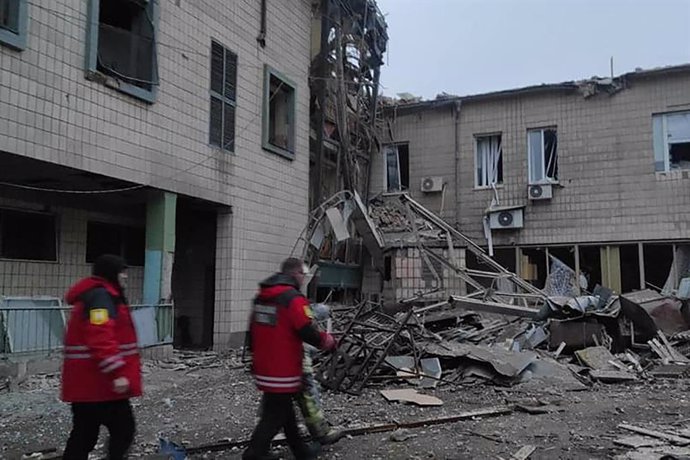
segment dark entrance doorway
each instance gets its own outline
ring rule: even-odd
[[[175,308],[175,348],[208,349],[213,346],[213,335],[215,292],[215,277],[217,210],[210,206],[180,197],[177,208],[175,257],[172,276],[172,286]]]

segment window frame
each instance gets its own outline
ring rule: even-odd
[[[282,73],[268,65],[264,65],[264,84],[263,99],[262,122],[262,148],[268,151],[290,160],[294,160],[296,155],[296,135],[297,129],[296,125],[297,119],[296,109],[297,95],[297,85],[290,79]],[[288,114],[291,124],[291,129],[288,145],[293,145],[293,151],[276,146],[269,142],[270,122],[270,83],[271,77],[275,77],[292,90],[289,103]]]
[[[5,211],[27,214],[34,214],[48,217],[52,219],[54,232],[55,246],[55,255],[54,259],[36,259],[5,257],[0,249],[0,260],[5,261],[39,263],[46,263],[53,264],[60,263],[60,217],[58,214],[54,213],[28,209],[22,209],[7,207],[0,207],[0,215]],[[0,233],[0,239],[2,236]]]
[[[115,78],[98,70],[98,54],[99,32],[100,0],[88,0],[86,38],[85,61],[85,73],[86,79],[97,82],[101,82],[106,86],[112,88],[117,91],[151,104],[157,100],[158,84],[152,84],[150,91],[130,83]],[[146,6],[143,8],[150,8],[149,12],[154,30],[154,52],[152,56],[153,62],[152,68],[156,76],[159,76],[158,63],[158,49],[157,45],[159,30],[159,0],[146,0]],[[107,83],[111,78],[118,82],[116,85]]]
[[[409,142],[397,142],[383,145],[381,152],[383,156],[383,180],[384,188],[387,193],[392,193],[405,191],[409,191],[411,189],[410,180],[411,182],[409,162],[410,164]],[[388,148],[394,148],[396,155],[398,179],[399,189],[391,189],[389,181],[388,170]],[[403,184],[403,170],[400,158],[400,147],[403,146],[407,148],[407,164],[408,168],[407,173],[407,184]]]
[[[684,142],[669,142],[669,136],[667,116],[671,115],[686,114],[690,116],[690,110],[681,110],[679,111],[665,112],[652,114],[652,137],[654,165],[655,172],[660,173],[670,173],[674,171],[690,171],[690,168],[683,168],[671,169],[671,145],[676,144],[684,144],[690,142],[690,137]],[[657,164],[657,157],[660,153],[664,156],[664,169],[658,169]],[[663,145],[657,145],[660,141]]]
[[[541,134],[541,156],[544,157],[544,132],[548,130],[553,130],[556,134],[556,171],[558,167],[558,151],[559,147],[558,144],[559,132],[556,125],[551,125],[547,126],[534,128],[528,128],[526,137],[527,145],[527,155],[528,163],[527,174],[528,184],[530,185],[549,184],[547,183],[555,184],[559,183],[559,179],[550,177],[547,174],[547,165],[544,161],[542,164],[541,179],[533,181],[531,176],[532,166],[532,157],[530,149],[530,133],[539,131]]]
[[[28,0],[17,0],[17,32],[4,28],[0,28],[0,44],[16,51],[23,51],[27,47],[28,24]]]
[[[490,189],[494,187],[502,187],[504,178],[503,167],[504,160],[503,153],[503,132],[490,132],[488,133],[473,134],[474,142],[474,188],[478,190]],[[479,155],[479,148],[478,144],[480,139],[492,138],[493,137],[498,137],[500,142],[501,150],[501,181],[499,182],[497,177],[497,182],[493,184],[480,185],[478,179]],[[484,171],[484,176],[486,176],[486,171]]]
[[[211,51],[209,59],[209,71],[210,75],[209,84],[209,146],[226,152],[235,153],[237,135],[236,137],[237,129],[236,123],[237,117],[237,103],[238,85],[237,85],[239,69],[239,57],[237,53],[225,46],[219,41],[211,39]],[[220,46],[223,50],[223,79],[222,86],[224,91],[225,87],[227,74],[227,53],[234,55],[235,65],[234,99],[228,98],[225,94],[221,94],[213,91],[213,78],[212,74],[213,54],[213,44]],[[212,109],[211,107],[213,98],[221,102],[221,124],[222,128],[221,135],[221,145],[217,145],[211,141],[211,123]],[[223,143],[225,132],[225,108],[226,104],[232,106],[235,120],[233,122],[233,139],[231,148],[227,148]]]
[[[384,177],[384,185],[386,193],[393,193],[402,191],[402,184],[400,166],[400,161],[398,148],[398,144],[386,144],[382,149],[384,165],[383,171]],[[397,171],[398,189],[391,188],[389,177],[389,161],[388,156],[392,149],[394,150],[396,159]]]

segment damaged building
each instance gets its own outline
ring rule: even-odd
[[[133,304],[155,306],[135,313],[144,345],[174,342],[181,347],[225,349],[246,327],[247,312],[258,281],[272,271],[287,254],[308,216],[309,148],[309,76],[312,4],[311,0],[221,1],[96,0],[55,2],[0,1],[0,346],[0,353],[43,351],[60,346],[67,306],[60,301],[69,284],[90,273],[93,259],[104,252],[123,255],[130,267],[128,297]]]
[[[378,129],[381,119],[379,98],[380,76],[388,40],[386,21],[374,0],[322,0],[314,2],[314,15],[312,21],[312,53],[310,85],[311,92],[310,107],[311,122],[310,141],[310,208],[313,212],[305,231],[315,238],[310,250],[301,254],[319,266],[318,276],[313,284],[313,295],[323,298],[331,293],[333,300],[352,300],[359,296],[363,273],[362,268],[368,259],[361,237],[348,217],[354,208],[345,206],[354,191],[366,202],[371,184],[371,161],[379,156],[380,146]],[[327,226],[320,226],[320,220],[329,207],[337,207],[339,212],[331,211]],[[310,232],[317,228],[315,235]]]
[[[690,172],[690,65],[635,71],[613,78],[601,78],[537,86],[462,97],[444,95],[434,100],[386,104],[381,132],[382,149],[372,164],[371,195],[404,192],[460,230],[504,267],[548,293],[568,296],[592,292],[598,284],[619,293],[648,289],[673,293],[689,271],[690,242],[686,218]],[[371,296],[382,292],[389,302],[397,302],[420,291],[441,287],[454,290],[433,272],[441,270],[437,262],[422,259],[415,245],[401,241],[386,253],[384,270],[371,269],[365,276],[364,293]],[[459,246],[456,256],[467,269],[486,270],[486,262]],[[396,227],[396,217],[383,216],[389,227]],[[438,240],[437,246],[447,253],[447,243]]]

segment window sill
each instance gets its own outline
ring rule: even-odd
[[[283,148],[277,147],[265,141],[262,144],[262,148],[267,151],[273,153],[277,155],[285,158],[291,161],[295,160],[295,153]]]
[[[0,29],[0,44],[16,51],[23,51],[26,47],[26,34],[16,33],[9,30]]]
[[[490,186],[474,186],[473,189],[474,191],[478,191],[493,190],[494,187]],[[495,187],[497,189],[502,189],[505,187],[504,184],[496,184]]]
[[[690,178],[690,169],[676,169],[678,170],[662,171],[656,171],[655,173],[656,179],[660,181],[679,180],[686,179]]]
[[[40,260],[26,259],[14,258],[0,257],[0,262],[9,262],[9,263],[13,262],[20,263],[36,263],[56,265],[61,262],[58,260]]]
[[[91,70],[87,70],[85,77],[88,80],[103,84],[105,86],[150,104],[152,104],[156,101],[157,91],[155,87],[150,90],[144,89],[117,79],[111,76],[98,71]]]
[[[231,155],[235,155],[235,149],[231,150],[222,148],[219,146],[214,144],[208,143],[208,147],[213,150],[218,152],[218,153]]]
[[[560,186],[560,181],[558,180],[547,180],[549,181],[532,182],[528,182],[528,186],[539,185],[545,185]]]

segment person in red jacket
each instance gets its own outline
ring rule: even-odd
[[[301,259],[289,258],[282,263],[280,272],[260,283],[260,289],[253,305],[250,324],[250,345],[252,352],[252,371],[258,389],[263,392],[260,419],[252,435],[249,445],[242,458],[248,460],[269,458],[270,441],[283,428],[289,447],[297,460],[316,459],[316,447],[309,445],[300,437],[293,402],[301,390],[302,380],[303,342],[325,350],[335,349],[335,341],[332,335],[318,330],[313,323],[309,301],[299,292],[307,274]]]
[[[112,460],[125,458],[134,438],[135,422],[129,399],[142,394],[141,366],[136,333],[124,293],[126,282],[126,264],[122,258],[112,255],[103,255],[96,260],[93,267],[93,276],[81,280],[68,291],[65,299],[72,307],[64,341],[64,357],[62,373],[61,399],[71,404],[73,418],[72,428],[63,456],[67,460],[86,460],[97,442],[100,426],[104,425],[109,430],[108,458]]]

